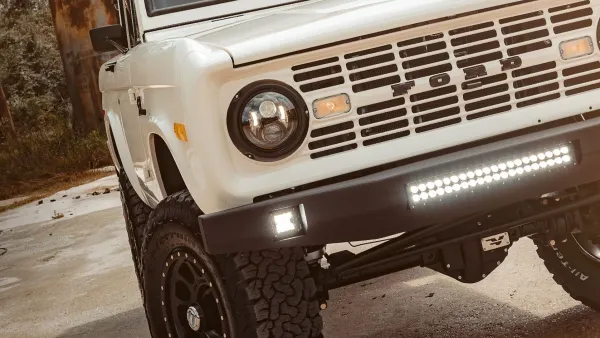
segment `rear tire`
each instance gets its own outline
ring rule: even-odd
[[[161,202],[151,215],[145,232],[142,250],[142,277],[145,293],[145,307],[153,337],[205,336],[243,338],[322,338],[322,321],[316,296],[316,285],[311,276],[301,248],[271,250],[216,257],[209,255],[204,249],[197,218],[202,214],[187,191],[174,194]],[[201,313],[203,326],[195,332],[182,311],[186,308]]]
[[[598,285],[600,285],[600,261],[585,251],[580,243],[581,239],[576,240],[576,235],[570,235],[566,241],[557,241],[551,244],[546,242],[539,238],[534,240],[538,247],[537,252],[539,256],[543,260],[548,271],[553,275],[553,279],[574,299],[595,310],[600,311],[600,292],[598,292]]]
[[[134,189],[124,171],[121,171],[118,176],[119,178],[121,198],[128,237],[133,262],[138,284],[142,297],[144,293],[140,273],[140,254],[144,231],[147,221],[152,209],[143,202]]]

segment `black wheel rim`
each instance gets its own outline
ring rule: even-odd
[[[596,235],[590,235],[583,233],[573,233],[572,236],[580,249],[587,257],[593,260],[598,263],[600,263],[600,238]]]
[[[161,302],[165,324],[167,329],[168,337],[187,338],[223,338],[232,337],[229,333],[226,313],[223,305],[221,296],[208,269],[195,253],[185,250],[175,250],[170,255],[164,265],[162,274],[161,293]],[[188,313],[193,313],[194,320],[188,319]]]

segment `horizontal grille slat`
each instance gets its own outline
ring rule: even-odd
[[[365,82],[351,86],[354,93],[357,93],[373,89],[388,86],[397,83],[401,81],[400,75],[397,75],[379,79],[373,81]]]
[[[330,63],[334,63],[339,61],[339,57],[333,57],[331,58],[325,59],[308,63],[294,66],[292,67],[292,71],[296,71],[310,68],[325,65]]]
[[[436,63],[448,60],[450,59],[450,56],[446,53],[441,53],[437,54],[425,57],[402,62],[402,67],[405,69],[409,69],[421,67],[429,64]]]
[[[313,150],[326,147],[345,142],[350,141],[355,139],[356,137],[355,133],[348,133],[346,134],[340,135],[333,137],[320,140],[309,143],[309,149]]]
[[[477,88],[489,85],[490,84],[506,80],[508,76],[504,73],[500,74],[476,79],[464,82],[461,86],[463,90],[468,90],[472,88]]]
[[[362,118],[359,121],[359,126],[363,126],[380,122],[406,116],[407,112],[406,109],[402,108],[404,109],[395,110],[375,115],[372,115],[368,117]]]
[[[354,123],[352,121],[348,121],[343,123],[334,125],[327,127],[316,129],[311,132],[311,138],[315,138],[327,135],[332,134],[346,130],[352,129],[354,127]]]
[[[301,82],[316,78],[323,77],[336,74],[342,72],[342,69],[340,65],[328,67],[326,68],[322,68],[315,70],[307,72],[294,75],[294,81]]]
[[[537,12],[532,12],[512,17],[500,19],[499,22],[502,25],[518,21],[524,20],[535,17],[543,15],[543,11],[535,11]]]
[[[403,128],[407,127],[409,124],[409,122],[405,120],[401,120],[401,121],[392,122],[387,124],[379,125],[380,126],[370,127],[366,128],[361,131],[361,135],[364,137],[371,136]]]
[[[503,53],[501,52],[493,52],[495,53],[491,53],[471,58],[457,61],[457,64],[458,68],[464,68],[492,61],[499,60],[503,58]]]
[[[485,89],[468,92],[463,95],[464,100],[468,101],[481,98],[487,96],[492,95],[496,93],[507,91],[509,89],[509,85],[507,84],[501,84],[491,87],[489,87]]]
[[[472,35],[455,38],[451,40],[452,47],[453,46],[458,46],[466,44],[475,42],[489,39],[498,37],[497,36],[497,32],[494,30],[484,31],[486,32],[477,33]]]
[[[542,18],[513,25],[504,27],[501,30],[503,34],[508,35],[513,34],[527,30],[529,30],[535,28],[542,27],[546,25],[546,19]]]
[[[433,34],[421,37],[409,39],[404,41],[398,42],[397,46],[400,47],[404,47],[412,45],[429,41],[431,41],[443,38],[443,34],[441,33],[435,33],[437,34]]]
[[[457,49],[453,52],[456,57],[460,57],[468,55],[482,52],[498,48],[500,47],[500,43],[497,41],[491,41],[485,43],[468,47]]]
[[[550,72],[552,73],[547,73],[540,75],[527,78],[517,81],[514,82],[514,88],[520,88],[530,86],[539,83],[553,80],[558,78],[558,74],[555,72]]]
[[[588,0],[584,0],[586,1],[581,1],[568,4],[556,7],[551,8],[547,11],[550,13],[553,13],[570,9],[582,6],[589,5],[590,3],[590,1]]]
[[[419,127],[415,129],[415,133],[420,133],[430,131],[432,130],[450,126],[462,122],[462,118],[456,118],[452,119],[433,124],[428,125],[423,127]]]
[[[460,108],[458,107],[453,107],[439,111],[437,111],[433,113],[421,115],[414,118],[413,121],[416,124],[420,124],[437,120],[445,118],[451,116],[456,115],[460,113]]]
[[[366,67],[375,65],[387,62],[394,61],[395,57],[393,53],[390,53],[382,55],[368,58],[360,60],[347,63],[347,70],[353,70]]]
[[[467,33],[495,26],[493,22],[486,22],[484,23],[478,24],[470,26],[460,28],[451,30],[449,31],[449,35],[453,36],[454,35],[464,34]]]
[[[551,83],[553,84],[549,84],[538,87],[528,89],[516,92],[514,96],[518,99],[526,98],[527,97],[532,96],[551,91],[556,90],[560,87],[558,83]]]
[[[456,92],[457,88],[457,87],[453,85],[454,86],[449,86],[436,89],[433,90],[420,93],[411,95],[410,97],[410,101],[413,102],[422,101],[427,100],[432,98],[449,94]]]
[[[511,96],[507,94],[506,95],[502,95],[497,97],[490,98],[475,102],[466,104],[464,109],[468,112],[470,111],[477,110],[495,105],[508,102],[511,100]]]
[[[550,34],[548,30],[546,29],[541,29],[543,30],[539,30],[532,32],[530,32],[525,34],[512,36],[504,40],[506,45],[511,45],[525,42],[541,38],[548,37]]]
[[[403,131],[401,132],[387,135],[370,139],[365,140],[363,143],[364,146],[368,146],[388,141],[394,140],[405,137],[410,135],[410,131]]]
[[[454,104],[458,103],[459,100],[457,96],[452,96],[450,97],[434,101],[430,101],[426,103],[415,105],[412,108],[412,112],[415,113],[423,112],[429,110]]]
[[[549,40],[544,40],[546,41],[541,41],[534,43],[508,49],[507,52],[508,55],[511,56],[519,55],[536,51],[543,49],[552,47],[552,42]]]
[[[329,79],[319,81],[307,84],[304,84],[300,86],[300,90],[303,92],[309,92],[339,85],[344,84],[345,81],[343,77],[339,76],[341,77],[337,77]]]
[[[597,62],[587,63],[582,65],[569,68],[563,70],[563,76],[567,76],[566,77],[581,73],[600,68],[600,62],[596,61]]]
[[[594,11],[590,8],[586,8],[584,9],[579,10],[552,16],[550,19],[552,23],[557,23],[583,17],[592,15]]]
[[[446,48],[446,44],[443,40],[442,42],[432,43],[434,44],[425,45],[408,49],[402,50],[399,53],[401,58],[408,58],[419,55],[436,51],[445,49]]]
[[[593,23],[591,19],[587,19],[585,20],[579,21],[572,23],[566,24],[561,26],[557,26],[553,29],[555,34],[559,34],[589,27],[591,27]]]
[[[600,80],[600,72],[596,72],[596,73],[589,74],[565,80],[565,87],[569,87],[589,82]]]
[[[348,151],[353,150],[357,148],[357,144],[351,144],[349,145],[348,145],[320,152],[317,152],[310,155],[311,159],[316,159]]]
[[[467,116],[467,120],[473,120],[498,114],[510,111],[512,108],[512,106],[508,105],[504,106],[503,106],[496,108],[468,115]]]
[[[408,72],[405,75],[407,80],[412,80],[438,74],[447,72],[452,70],[453,66],[449,63],[444,64],[440,65],[434,67],[422,69],[420,70]]]
[[[541,97],[540,97],[525,101],[517,103],[517,108],[521,108],[526,107],[532,105],[541,103],[557,99],[561,96],[558,92],[553,94],[548,95]]]
[[[389,65],[372,69],[356,73],[350,74],[350,81],[357,81],[369,78],[374,77],[380,76],[398,71],[398,65],[394,64]]]
[[[386,109],[403,105],[405,103],[405,99],[402,97],[399,98],[387,101],[377,103],[367,106],[361,107],[357,109],[357,113],[360,115],[368,114],[377,111]]]
[[[556,62],[552,61],[553,62],[548,62],[543,64],[535,65],[513,71],[512,76],[516,78],[528,75],[553,69],[556,67]]]
[[[512,11],[511,17],[492,12],[478,23],[450,27],[446,30],[404,39],[378,39],[377,44],[362,43],[364,47],[345,51],[340,55],[294,66],[292,76],[302,92],[311,93],[308,100],[335,95],[338,85],[341,93],[349,90],[352,103],[361,102],[350,113],[316,121],[304,153],[313,158],[320,158],[400,139],[502,114],[569,96],[600,89],[600,61],[588,57],[557,63],[554,59],[559,58],[558,43],[579,36],[570,32],[581,30],[581,36],[596,36],[594,12],[589,1],[578,1],[550,8],[536,8],[532,0],[524,11]]]
[[[372,48],[365,50],[353,53],[351,53],[344,55],[345,59],[350,59],[363,56],[377,53],[393,49],[392,45],[386,45],[384,46],[383,46]]]
[[[600,87],[600,83],[596,83],[594,84],[593,84],[577,88],[569,90],[568,90],[565,92],[567,96],[575,95],[578,94],[593,90],[599,89]]]

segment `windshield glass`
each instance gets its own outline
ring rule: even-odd
[[[299,4],[311,0],[128,0],[131,1],[136,1],[141,5],[137,8],[145,7],[145,11],[141,10],[141,25],[145,32],[157,30],[166,27],[171,27],[175,25],[184,25],[212,19],[223,18],[230,16],[239,16],[250,12],[261,11],[276,11],[278,7],[290,5]]]
[[[255,9],[282,5],[297,2],[307,1],[305,0],[225,0],[144,0],[149,16],[154,16],[203,7],[222,7],[220,5],[228,5],[236,6],[236,3],[252,3],[252,7],[257,8]]]
[[[158,11],[173,8],[184,6],[185,7],[191,6],[195,7],[208,6],[228,2],[232,2],[237,0],[147,0],[150,4],[152,10]]]

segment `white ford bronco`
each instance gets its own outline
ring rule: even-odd
[[[119,171],[125,219],[150,329],[154,337],[266,338],[324,337],[321,311],[326,310],[329,290],[413,267],[427,267],[467,284],[483,280],[503,262],[512,244],[523,236],[532,238],[552,275],[575,299],[600,310],[600,71],[599,32],[600,0],[116,0],[121,24],[97,28],[89,33],[97,52],[120,51],[119,55],[101,67],[100,80],[110,150]],[[331,244],[349,242],[363,251],[331,251]]]

